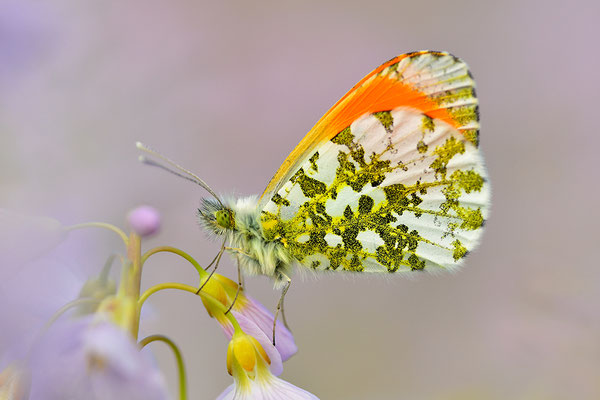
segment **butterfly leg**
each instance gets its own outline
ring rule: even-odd
[[[282,300],[281,311],[282,319],[285,327],[291,332],[291,330],[287,322],[286,317],[284,306],[285,302],[283,301]]]
[[[236,293],[234,298],[231,304],[227,310],[224,314],[225,314],[229,313],[238,298],[240,291],[243,291],[243,286],[241,270],[240,266],[239,257],[237,260],[238,281],[238,285]]]
[[[287,280],[285,287],[283,288],[281,296],[279,301],[277,307],[274,319],[273,328],[273,345],[277,344],[276,343],[275,332],[277,319],[280,311],[283,307],[283,304],[284,298],[291,284],[291,280],[287,275],[283,274],[282,273],[283,277]],[[284,319],[284,325],[288,326],[287,325]]]
[[[225,247],[224,249],[229,251],[237,253],[243,255],[247,257],[252,257],[252,256],[242,250],[242,249],[230,247]]]
[[[202,283],[196,293],[197,294],[199,294],[211,278],[216,271],[219,265],[222,256],[225,250],[225,240],[224,240],[218,253],[215,257],[207,267],[208,270],[214,263],[214,268],[204,283]]]

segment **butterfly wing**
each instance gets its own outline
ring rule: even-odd
[[[288,157],[263,194],[261,221],[266,239],[283,243],[300,263],[313,269],[382,272],[456,267],[469,250],[475,247],[488,211],[489,187],[482,158],[478,148],[478,113],[473,80],[465,63],[448,53],[423,51],[396,57],[370,73],[329,110]]]

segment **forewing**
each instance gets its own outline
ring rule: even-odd
[[[337,102],[315,125],[284,161],[269,183],[261,197],[261,207],[265,205],[309,158],[317,147],[327,142],[353,122],[365,114],[392,110],[398,107],[405,106],[419,110],[432,118],[440,119],[459,129],[465,137],[476,143],[478,139],[478,128],[477,101],[474,91],[474,83],[466,64],[459,59],[445,52],[431,51],[419,51],[398,56],[381,65],[366,76]]]
[[[290,178],[275,185],[278,189],[263,208],[262,218],[263,230],[267,239],[281,241],[299,262],[313,269],[387,272],[456,267],[467,252],[475,247],[487,215],[489,187],[477,140],[478,122],[473,82],[464,63],[452,56],[429,53],[416,53],[371,74],[356,86],[366,95],[357,97],[351,94],[344,97],[381,99],[394,98],[394,94],[369,85],[383,75],[411,88],[419,102],[401,101],[387,110],[362,113],[331,137],[305,149],[294,163],[299,166],[284,174]],[[344,105],[346,110],[359,109],[365,105],[350,102]]]

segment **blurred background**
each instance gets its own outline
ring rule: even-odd
[[[176,245],[206,264],[217,252],[218,244],[207,239],[194,218],[203,191],[199,187],[137,162],[136,140],[144,141],[199,174],[220,194],[259,194],[288,153],[328,108],[371,69],[402,52],[423,49],[447,50],[467,61],[477,81],[482,122],[481,141],[493,187],[493,210],[480,248],[472,254],[461,273],[410,280],[331,276],[294,282],[286,299],[286,313],[300,350],[285,366],[284,378],[324,399],[400,399],[423,400],[514,399],[600,399],[600,262],[594,252],[599,246],[600,201],[597,108],[600,100],[598,2],[508,1],[264,1],[106,0],[100,2],[0,0],[0,206],[32,214],[52,216],[67,224],[97,220],[125,226],[125,213],[139,204],[151,204],[163,214],[163,229],[144,245]],[[171,336],[183,349],[188,366],[191,399],[214,399],[231,381],[225,370],[226,339],[195,297],[185,293],[162,292],[153,296],[143,330]],[[118,239],[107,231],[79,232],[70,261],[75,269],[100,269],[108,253],[120,250]],[[168,280],[196,284],[194,269],[174,256],[159,254],[145,265],[144,287]],[[248,292],[273,309],[279,296],[266,278],[247,279]],[[173,357],[165,347],[153,347],[174,394],[177,388]],[[233,265],[227,257],[221,271],[235,277]]]

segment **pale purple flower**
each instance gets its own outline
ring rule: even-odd
[[[76,311],[80,314],[85,311],[92,312],[103,298],[114,293],[115,287],[114,282],[105,274],[98,278],[92,270],[92,264],[77,260],[83,251],[77,251],[82,247],[73,235],[67,236],[67,230],[57,221],[51,218],[29,216],[6,210],[0,208],[0,305],[0,320],[4,321],[0,330],[0,361],[8,362],[22,358],[28,351],[44,325],[51,319],[60,308],[80,297],[89,298],[90,302],[80,305],[69,312]]]
[[[22,215],[8,210],[0,209],[0,305],[0,320],[4,321],[0,330],[0,355],[4,357],[17,356],[27,348],[28,342],[49,318],[63,305],[76,297],[84,281],[70,270],[69,265],[52,252],[65,237],[65,231],[58,221],[48,218]]]
[[[31,373],[31,389],[30,400],[112,400],[117,399],[138,400],[162,400],[169,399],[164,378],[154,364],[139,349],[137,345],[127,333],[111,323],[89,318],[61,323],[54,327],[35,347],[31,355],[29,366]]]
[[[272,341],[274,317],[275,316],[258,301],[242,292],[240,292],[234,305],[232,310],[235,316],[242,315],[268,337],[270,342]],[[276,348],[281,357],[282,361],[286,361],[299,350],[295,343],[292,333],[287,329],[283,323],[279,322],[276,325]],[[228,278],[215,273],[211,279],[221,284],[225,292],[229,302],[234,300],[237,290],[237,284]],[[215,309],[213,313],[223,328],[228,338],[231,339],[233,334],[233,328],[228,319],[219,316]],[[218,294],[213,287],[206,287],[210,292],[211,288],[215,293],[209,293],[214,296]],[[209,304],[205,303],[206,306],[210,308]]]
[[[99,314],[72,320],[63,315],[45,334],[43,326],[56,316],[56,312],[64,305],[82,296],[83,305],[89,305],[88,312],[93,312],[101,301],[114,293],[114,283],[108,277],[108,270],[103,270],[99,278],[90,275],[86,268],[73,260],[75,253],[61,242],[65,235],[65,230],[57,221],[47,218],[30,217],[0,210],[0,305],[0,320],[4,321],[0,330],[0,399],[18,400],[29,390],[29,400],[110,400],[115,399],[166,400],[168,396],[163,376],[153,363],[148,360],[127,332],[106,321],[99,321],[103,316]],[[79,304],[75,309],[80,315],[83,310]]]
[[[275,376],[268,377],[263,376],[252,381],[248,387],[243,387],[235,383],[226,388],[224,392],[220,394],[216,400],[319,400],[317,396]]]
[[[142,237],[147,237],[157,232],[160,227],[160,214],[156,209],[150,206],[144,205],[136,208],[129,212],[127,218],[128,222],[134,231]]]
[[[217,400],[319,400],[316,396],[279,378],[272,373],[272,367],[273,363],[268,353],[259,338],[247,333],[242,333],[238,331],[233,336],[228,348],[227,359],[227,369],[234,379],[234,384],[229,387],[219,396]]]
[[[240,313],[255,323],[268,337],[272,339],[273,329],[274,315],[259,302],[250,296],[246,295],[247,302],[240,304],[239,308],[234,307]],[[275,334],[276,343],[275,347],[279,352],[283,361],[286,361],[297,352],[298,348],[295,342],[292,334],[280,320],[276,325]]]
[[[66,234],[61,224],[56,220],[51,218],[31,216],[4,209],[0,209],[0,278],[5,279],[9,277],[20,269],[22,265],[44,254],[55,247],[65,238]]]
[[[278,350],[273,346],[272,341],[260,328],[253,320],[238,312],[232,311],[233,314],[244,333],[255,338],[265,351],[270,361],[270,369],[272,374],[279,375],[283,372],[283,360]],[[223,326],[230,340],[233,336],[233,329],[231,325],[229,325],[230,328]]]

